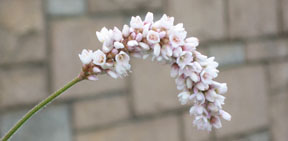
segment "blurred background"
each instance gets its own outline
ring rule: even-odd
[[[133,59],[132,64],[132,74],[127,78],[115,80],[107,76],[101,76],[99,81],[93,82],[87,81],[79,83],[34,117],[10,141],[288,141],[288,135],[288,28],[288,0],[0,0],[0,132],[1,136],[29,109],[51,93],[79,74],[81,65],[77,55],[85,48],[95,50],[101,46],[95,35],[95,31],[100,29],[104,26],[111,28],[117,26],[122,29],[123,24],[128,24],[131,16],[139,15],[143,16],[149,11],[153,12],[158,20],[165,13],[175,17],[176,23],[183,22],[190,36],[196,36],[201,40],[198,50],[207,55],[216,57],[220,64],[220,70],[219,81],[228,83],[229,89],[224,109],[231,113],[232,121],[223,123],[223,128],[212,132],[198,131],[192,124],[192,118],[188,114],[189,106],[181,106],[177,99],[178,90],[170,74],[170,66],[161,66],[152,61]]]

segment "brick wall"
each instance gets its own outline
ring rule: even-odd
[[[96,50],[100,45],[95,36],[95,31],[105,26],[111,28],[116,25],[121,28],[124,23],[128,23],[132,15],[143,15],[148,11],[153,11],[158,18],[164,13],[175,16],[176,22],[183,22],[189,34],[200,38],[201,43],[198,49],[210,56],[216,56],[216,60],[220,62],[220,72],[219,81],[227,82],[229,87],[225,109],[232,114],[232,121],[224,123],[224,128],[209,133],[197,130],[192,124],[192,119],[188,114],[188,107],[180,105],[177,99],[177,90],[173,79],[169,77],[169,66],[160,66],[153,62],[136,59],[132,61],[132,74],[125,79],[114,80],[106,76],[101,76],[99,81],[94,82],[86,81],[79,84],[69,90],[56,101],[38,114],[15,135],[11,141],[158,141],[286,141],[288,137],[288,87],[288,0],[0,0],[0,135],[7,131],[27,110],[78,74],[81,65],[77,55],[83,48]]]

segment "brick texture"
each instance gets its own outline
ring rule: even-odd
[[[270,80],[270,84],[272,89],[277,91],[278,90],[282,88],[285,88],[288,84],[288,63],[286,62],[281,62],[277,63],[271,63],[271,65],[269,67]],[[271,94],[274,94],[274,90],[273,93]]]
[[[217,137],[219,137],[231,134],[242,133],[248,132],[252,130],[266,126],[268,126],[268,122],[267,97],[268,96],[267,89],[267,79],[265,75],[264,68],[261,66],[254,66],[252,67],[243,67],[235,69],[236,68],[223,71],[222,72],[219,77],[220,82],[226,82],[229,88],[225,102],[224,109],[228,111],[232,116],[232,120],[229,122],[223,122],[223,128],[216,130]]]
[[[282,0],[279,2],[283,2],[281,4],[282,16],[284,17],[281,17],[283,22],[282,25],[283,23],[284,31],[287,32],[288,32],[288,0]]]
[[[176,0],[178,1],[173,0],[169,0],[169,4],[167,8],[166,9],[170,16],[174,16],[177,24],[178,22],[184,23],[184,28],[188,31],[188,35],[197,37],[201,40],[199,41],[210,39],[218,39],[222,38],[226,36],[225,33],[226,32],[225,27],[225,20],[223,11],[224,7],[224,4],[222,0],[216,0],[218,1],[212,0]],[[184,10],[179,10],[181,9],[186,9]]]
[[[46,79],[45,74],[45,69],[41,68],[38,68],[34,67],[36,68],[32,68],[10,69],[1,69],[0,72],[0,87],[1,91],[0,96],[0,107],[10,106],[20,104],[25,104],[38,103],[39,100],[42,99],[47,96],[46,82],[45,79]]]
[[[286,121],[287,120],[288,112],[287,106],[288,106],[287,102],[288,98],[288,94],[287,90],[286,90],[273,97],[271,101],[272,105],[270,108],[272,117],[272,133],[273,140],[278,141],[286,141],[288,137],[288,125]]]
[[[243,38],[252,37],[270,34],[277,34],[278,30],[277,23],[277,1],[273,0],[228,0],[228,6],[229,12],[228,10],[229,18],[229,32],[231,37],[234,38]]]
[[[179,139],[179,128],[178,124],[177,119],[176,117],[164,117],[166,118],[161,118],[157,119],[141,121],[137,122],[133,122],[125,125],[121,125],[116,127],[95,132],[78,134],[76,138],[76,141],[93,141],[97,140],[106,141],[117,141],[121,140],[126,141],[155,141],[178,141]]]
[[[40,112],[36,115],[32,117],[30,122],[26,123],[13,137],[11,140],[16,141],[40,141],[38,140],[45,141],[71,141],[72,139],[71,132],[69,122],[69,116],[68,107],[65,105],[59,105],[55,106],[52,106]],[[2,114],[1,112],[0,118],[1,118],[0,122],[1,126],[0,128],[0,132],[2,135],[8,131],[11,126],[15,124],[15,122],[27,112],[27,109],[18,111],[11,111],[13,112]]]
[[[149,59],[145,60],[141,60],[137,59],[138,60],[133,60],[132,65],[132,82],[133,86],[132,89],[134,108],[137,114],[141,115],[142,114],[153,113],[173,109],[180,106],[180,104],[177,99],[177,95],[179,92],[176,87],[176,85],[173,78],[170,77],[170,66],[166,65],[157,64],[157,62],[153,62]]]
[[[1,0],[0,3],[0,58],[0,63],[7,63],[5,64],[17,62],[42,61],[45,59],[46,53],[45,43],[44,22],[43,18],[42,5],[41,1],[35,0],[28,0],[24,1],[20,0]]]
[[[73,108],[75,119],[74,117],[75,123],[75,127],[78,129],[89,128],[98,126],[102,126],[108,123],[115,122],[129,118],[129,112],[127,102],[127,98],[122,96],[123,97],[118,97],[105,98],[94,100],[88,100],[77,102],[74,104]]]
[[[247,60],[251,61],[255,61],[266,60],[280,57],[284,57],[288,55],[288,43],[287,39],[278,39],[276,40],[262,40],[252,41],[247,43],[247,47],[246,52]]]
[[[125,11],[136,10],[142,8],[150,9],[151,10],[160,8],[162,5],[162,0],[104,0],[106,1],[100,0],[88,0],[88,3],[89,11],[93,13],[100,13],[118,11]]]
[[[209,56],[215,56],[215,60],[219,62],[220,66],[235,64],[239,64],[244,63],[245,59],[245,46],[242,44],[244,43],[232,43],[228,44],[224,44],[214,45],[209,46]]]
[[[10,30],[11,31],[16,32],[20,34],[37,31],[39,30],[43,30],[44,25],[42,7],[42,2],[38,0],[1,0],[0,3],[0,26],[2,26]]]
[[[69,19],[62,21],[57,21],[52,24],[52,32],[53,38],[52,44],[53,54],[52,52],[53,89],[55,90],[62,85],[63,85],[68,81],[77,76],[80,71],[81,67],[81,63],[79,59],[78,54],[85,48],[95,50],[102,47],[98,41],[95,34],[95,30],[101,30],[102,26],[110,27],[114,27],[111,25],[122,25],[124,19],[115,17],[113,18],[92,20],[84,18],[75,19],[71,20]],[[66,97],[74,97],[81,96],[84,94],[89,95],[109,91],[113,91],[125,88],[126,84],[126,79],[121,79],[115,80],[107,76],[99,76],[100,81],[88,81],[82,82],[71,89],[69,91],[70,94]]]
[[[84,14],[85,10],[85,1],[83,0],[47,0],[47,12],[51,15],[77,15]]]

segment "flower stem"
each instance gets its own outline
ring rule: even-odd
[[[23,126],[23,124],[27,122],[32,116],[36,114],[39,110],[43,109],[46,105],[50,103],[54,100],[60,95],[68,89],[74,85],[84,79],[80,78],[82,77],[77,77],[75,78],[64,86],[64,87],[58,90],[42,101],[34,107],[19,120],[9,131],[5,134],[1,140],[2,141],[7,141],[11,136],[15,134],[15,133],[19,128]]]

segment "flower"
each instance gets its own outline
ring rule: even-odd
[[[96,65],[102,66],[103,65],[106,63],[106,55],[100,50],[98,50],[94,52],[92,58],[93,56],[93,63]]]
[[[124,47],[123,43],[119,42],[114,42],[114,47],[117,49],[125,48]]]
[[[130,30],[128,25],[125,24],[123,27],[122,32],[123,36],[126,37],[129,35],[130,31],[128,30]]]
[[[122,32],[116,27],[114,27],[113,32],[113,39],[116,41],[121,41],[123,39]]]
[[[144,23],[153,23],[153,13],[149,12],[148,12],[145,17]]]
[[[161,47],[159,44],[155,44],[154,47],[154,53],[153,51],[154,55],[155,57],[156,55],[156,57],[160,55],[160,51]]]
[[[190,93],[188,91],[184,91],[178,94],[179,101],[180,101],[182,105],[187,104],[188,100],[189,102]]]
[[[154,44],[161,42],[160,41],[159,33],[152,30],[150,30],[149,32],[148,30],[147,39],[149,43]]]
[[[219,70],[217,69],[218,65],[214,57],[208,57],[198,52],[196,47],[199,45],[199,40],[195,37],[186,37],[187,33],[182,23],[174,24],[174,17],[170,17],[164,14],[160,20],[153,22],[154,17],[152,12],[148,12],[145,17],[144,22],[139,16],[131,17],[130,26],[124,24],[122,31],[115,27],[111,30],[103,27],[100,32],[95,32],[98,39],[102,44],[102,49],[94,52],[93,51],[84,49],[79,56],[82,63],[83,63],[81,77],[90,80],[98,80],[97,76],[101,74],[107,74],[113,78],[117,79],[126,76],[131,72],[130,55],[135,57],[144,59],[151,55],[153,60],[155,60],[163,64],[167,64],[171,65],[171,70],[170,74],[175,80],[177,89],[181,91],[177,97],[181,104],[191,104],[190,115],[195,117],[193,123],[199,129],[210,131],[213,128],[218,128],[222,127],[221,118],[227,120],[231,120],[231,115],[222,109],[224,103],[225,97],[223,96],[228,90],[226,83],[221,83],[214,80],[218,76]]]
[[[202,130],[206,130],[211,131],[212,127],[208,120],[208,118],[204,116],[200,115],[201,116],[196,116],[194,122],[193,120],[193,124],[197,126],[198,129]]]
[[[173,47],[177,47],[184,44],[184,40],[187,34],[187,32],[185,31],[180,31],[175,30],[171,31],[171,32],[169,36],[169,40],[170,40]]]
[[[183,69],[187,64],[191,63],[192,59],[193,61],[192,53],[191,52],[183,51],[177,59],[177,62],[181,69]]]
[[[168,17],[165,13],[161,18],[159,22],[160,22],[160,26],[166,29],[169,29],[173,26],[174,22],[174,17]]]
[[[131,27],[136,29],[143,28],[144,24],[141,19],[140,16],[136,16],[135,18],[134,15],[131,19],[130,24]]]
[[[122,51],[120,53],[115,56],[116,64],[116,65],[115,69],[119,76],[125,76],[127,75],[127,71],[129,71],[131,67],[130,63],[129,65],[130,58],[128,54]]]
[[[89,64],[92,60],[92,54],[93,54],[92,50],[89,50],[83,49],[81,54],[78,55],[81,61],[84,65]]]

